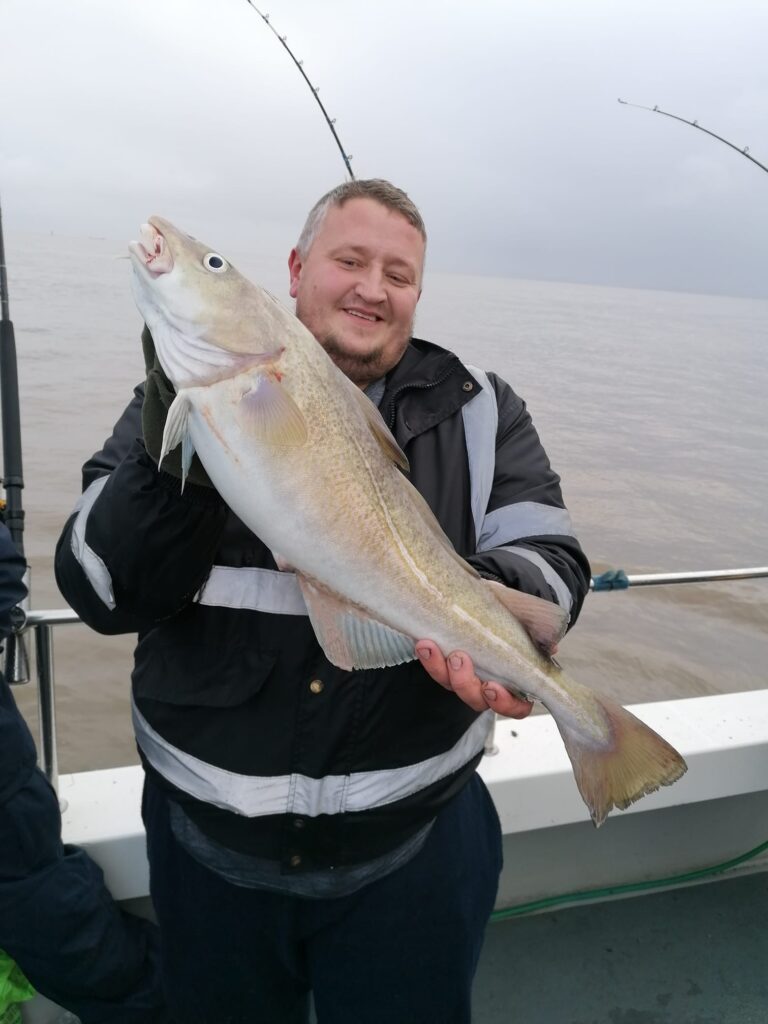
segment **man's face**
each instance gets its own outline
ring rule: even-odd
[[[421,233],[401,214],[369,198],[356,198],[328,210],[308,253],[302,259],[294,248],[289,258],[291,296],[296,299],[296,314],[317,339],[341,370],[362,388],[380,377],[398,363],[410,339],[415,308],[420,295],[425,246]]]

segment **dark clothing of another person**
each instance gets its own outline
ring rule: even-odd
[[[59,803],[55,792],[37,765],[33,738],[16,705],[10,688],[0,672],[0,947],[9,954],[38,991],[77,1015],[84,1024],[159,1024],[168,1020],[159,981],[156,927],[118,909],[105,886],[101,869],[79,847],[62,844]],[[22,579],[26,568],[4,524],[0,524],[0,640],[11,632],[11,611],[27,594]]]

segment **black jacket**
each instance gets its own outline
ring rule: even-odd
[[[16,706],[11,690],[0,672],[0,804],[8,799],[24,785],[35,767],[36,755],[33,739],[27,726]],[[1,642],[12,632],[11,611],[26,597],[26,588],[23,581],[26,566],[24,558],[19,554],[8,530],[4,523],[0,523],[0,653],[2,649]]]
[[[232,580],[234,589],[254,578],[282,584],[270,551],[226,508],[216,491],[188,484],[182,496],[177,479],[157,470],[140,441],[141,386],[103,449],[84,466],[82,504],[67,524],[57,549],[56,572],[62,593],[84,620],[101,633],[138,632],[133,688],[139,742],[146,768],[207,834],[235,850],[281,860],[288,872],[360,862],[393,849],[430,819],[463,786],[482,755],[476,713],[430,679],[416,662],[389,669],[345,672],[327,662],[306,617],[290,607],[279,612],[257,611],[230,594],[205,603],[214,580]],[[506,384],[491,375],[485,379],[498,408],[495,467],[483,518],[479,520],[467,438],[471,402],[480,401],[484,386],[451,353],[416,338],[388,378],[380,409],[410,461],[412,482],[426,498],[458,552],[481,571],[519,589],[569,604],[573,623],[588,588],[589,566],[567,523],[559,486],[522,402]]]

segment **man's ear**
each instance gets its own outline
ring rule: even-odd
[[[300,276],[303,264],[300,256],[296,248],[293,248],[289,254],[288,263],[290,278],[290,284],[289,293],[292,298],[296,298]]]

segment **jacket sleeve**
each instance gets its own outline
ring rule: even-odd
[[[9,635],[12,629],[12,610],[25,598],[27,591],[23,579],[26,569],[26,563],[24,558],[18,551],[7,527],[4,523],[0,523],[0,641]]]
[[[209,573],[227,515],[227,508],[215,489],[187,484],[182,495],[179,479],[159,470],[141,440],[141,409],[144,390],[141,384],[102,449],[83,466],[83,492],[59,539],[55,559],[56,579],[62,595],[83,620],[98,632],[110,634],[143,631],[157,621],[170,617],[190,603]]]
[[[492,374],[487,374],[496,393],[498,412],[495,467],[490,497],[474,555],[467,559],[483,576],[499,580],[510,587],[556,602],[570,613],[570,626],[576,621],[589,587],[590,577],[589,563],[574,534],[570,518],[563,501],[558,474],[553,471],[525,405],[507,384]]]

